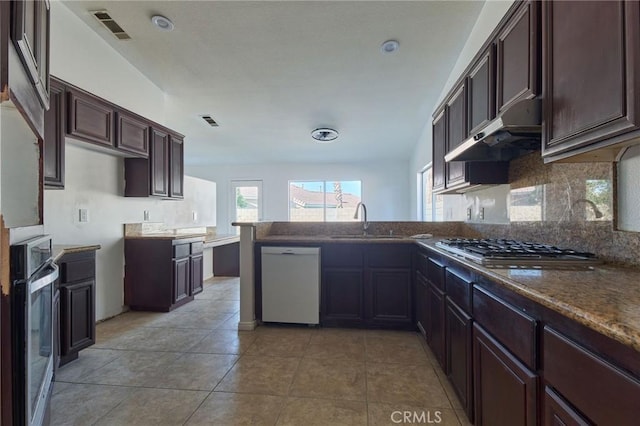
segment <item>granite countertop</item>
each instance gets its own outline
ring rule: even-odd
[[[94,251],[99,249],[102,247],[99,245],[76,245],[69,244],[65,245],[52,245],[52,257],[54,261],[58,261],[62,256],[66,254],[82,252],[89,251]]]
[[[171,240],[193,238],[200,238],[204,239],[208,234],[204,233],[177,233],[173,231],[168,231],[164,232],[142,233],[132,233],[125,235],[125,239],[160,239]]]
[[[487,268],[443,251],[435,246],[436,239],[418,240],[419,244],[461,263],[470,269],[532,300],[628,346],[640,352],[640,270],[636,269],[603,264],[584,270],[523,269]]]
[[[204,239],[204,247],[207,248],[215,247],[223,245],[230,244],[237,242],[239,242],[240,238],[239,235],[233,234],[207,234]]]
[[[256,238],[255,242],[266,242],[299,243],[319,244],[320,243],[406,243],[413,243],[417,240],[407,236],[395,235],[391,236],[387,235],[369,235],[365,237],[361,235],[356,235],[345,234],[341,235],[270,235],[260,238]]]

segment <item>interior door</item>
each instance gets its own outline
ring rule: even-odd
[[[236,180],[231,182],[230,201],[231,210],[230,215],[231,222],[257,222],[262,220],[263,216],[262,211],[262,180]],[[239,234],[240,228],[235,226],[235,232]]]

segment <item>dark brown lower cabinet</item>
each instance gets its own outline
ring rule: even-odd
[[[446,331],[446,346],[445,351],[446,359],[445,363],[447,367],[446,372],[448,378],[451,383],[468,418],[473,420],[472,377],[472,318],[458,306],[447,296],[446,301],[445,321]]]
[[[600,357],[551,328],[546,326],[543,333],[544,363],[543,367],[545,382],[567,401],[567,406],[577,413],[582,413],[585,419],[594,424],[629,425],[636,425],[640,416],[640,381],[632,377]]]
[[[60,355],[60,366],[78,358],[78,354],[81,350],[95,344],[95,250],[86,252],[72,253],[62,256],[58,263],[60,267],[60,279],[59,283],[60,301],[59,335]]]
[[[473,325],[473,339],[474,375],[475,425],[480,426],[506,425],[513,426],[521,425],[532,426],[537,424],[537,395],[538,377],[482,328],[477,324]]]
[[[430,282],[427,292],[428,309],[427,314],[428,319],[427,324],[427,341],[434,355],[442,368],[446,371],[445,344],[445,293]]]
[[[413,327],[411,273],[410,269],[382,269],[370,269],[367,285],[365,288],[365,293],[368,298],[365,305],[367,308],[366,316],[369,323],[373,325],[396,325],[400,327]]]
[[[239,270],[240,269],[239,264],[240,242],[222,245],[213,248],[213,272],[214,276],[231,276],[236,277],[240,275]]]
[[[192,295],[200,294],[203,290],[203,254],[201,253],[199,254],[192,254],[190,257],[191,283],[190,283]]]
[[[555,392],[550,387],[546,386],[545,388],[544,403],[544,424],[552,426],[590,426],[590,424],[572,407]]]
[[[363,272],[361,268],[324,268],[322,274],[322,286],[321,290],[322,294],[321,323],[326,326],[360,326],[364,323],[363,300]]]
[[[173,295],[172,300],[173,304],[177,304],[190,296],[190,260],[188,256],[184,258],[173,260],[173,269],[174,273],[173,280]]]
[[[416,271],[415,282],[415,304],[416,326],[426,340],[426,332],[428,321],[428,297],[427,293],[429,284],[424,276],[420,271]]]
[[[60,334],[60,290],[56,287],[54,291],[53,302],[52,315],[52,319],[54,326],[53,344],[54,364],[53,366],[54,370],[54,378],[60,363],[60,341],[61,343]]]
[[[152,238],[127,238],[125,242],[125,302],[132,310],[163,311],[170,311],[192,300],[195,294],[201,291],[203,275],[202,268],[203,243],[201,238],[164,239]]]

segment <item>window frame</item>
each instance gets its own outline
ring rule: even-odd
[[[360,200],[363,201],[362,191],[363,193],[363,181],[360,179],[289,179],[287,185],[287,191],[288,195],[287,203],[288,205],[287,210],[288,220],[296,222],[304,222],[306,221],[292,220],[291,211],[291,183],[321,183],[322,185],[323,200],[322,213],[322,223],[332,223],[345,222],[343,221],[327,221],[327,184],[337,182],[359,182],[360,188]]]

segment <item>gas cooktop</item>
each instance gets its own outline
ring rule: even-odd
[[[474,239],[454,238],[440,241],[435,245],[444,250],[485,266],[514,268],[535,267],[542,268],[551,266],[555,267],[576,266],[587,266],[601,263],[593,253],[578,251],[544,244],[506,239]]]

